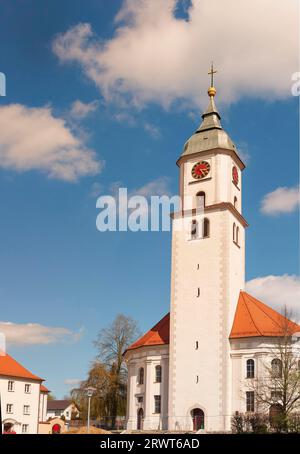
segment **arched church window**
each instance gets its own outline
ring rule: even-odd
[[[246,377],[249,378],[254,378],[255,372],[255,363],[253,359],[248,359],[246,365]]]
[[[282,362],[280,359],[276,358],[272,360],[271,365],[271,369],[272,377],[275,378],[281,378],[282,376]]]
[[[233,242],[237,241],[236,240],[236,225],[234,222],[233,227]]]
[[[198,236],[198,224],[196,220],[192,220],[191,227],[191,239],[196,239]]]
[[[162,379],[162,367],[159,365],[158,364],[155,368],[155,380],[157,383],[161,383]]]
[[[143,383],[144,385],[144,369],[142,366],[139,370],[138,377],[138,384],[142,385]]]
[[[206,197],[205,192],[201,191],[196,194],[196,207],[199,209],[203,209],[205,207],[206,203]]]
[[[210,233],[210,223],[208,218],[205,218],[203,222],[203,238],[205,238],[209,237]]]

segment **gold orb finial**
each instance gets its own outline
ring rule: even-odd
[[[216,95],[216,91],[215,87],[211,86],[208,90],[208,94],[210,97],[214,97]]]

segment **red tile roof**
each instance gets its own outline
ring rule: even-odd
[[[268,337],[282,336],[284,333],[284,327],[287,327],[291,333],[300,332],[300,326],[286,318],[271,308],[247,293],[241,291],[240,294],[236,310],[232,329],[229,337],[232,339],[236,338],[255,337],[259,337],[263,336]]]
[[[167,345],[169,344],[170,320],[170,315],[169,313],[161,319],[158,323],[145,334],[134,343],[128,347],[126,351],[136,349],[140,347],[146,346]]]
[[[49,393],[50,392],[48,388],[42,384],[41,384],[40,388],[40,392],[47,393]]]
[[[23,378],[39,381],[43,381],[43,379],[33,374],[14,359],[9,355],[7,354],[3,354],[5,355],[0,355],[0,376],[5,376]]]

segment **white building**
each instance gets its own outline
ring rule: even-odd
[[[47,406],[47,419],[56,417],[63,418],[67,422],[71,421],[72,416],[79,417],[80,412],[75,404],[75,403],[70,400],[49,400]]]
[[[170,313],[140,339],[128,348],[125,355],[129,373],[128,384],[127,429],[203,430],[207,432],[222,432],[231,430],[231,417],[236,412],[254,411],[255,392],[247,390],[247,378],[261,374],[263,362],[271,362],[270,348],[280,333],[279,327],[283,316],[244,292],[245,280],[245,230],[247,223],[242,214],[242,173],[245,167],[233,142],[221,126],[220,117],[214,102],[215,87],[208,89],[209,103],[200,126],[186,143],[177,164],[179,168],[179,191],[183,202],[182,211],[173,214],[171,281],[171,304]],[[188,229],[177,228],[183,217],[187,221]],[[192,206],[183,199],[187,196],[191,196]],[[292,324],[294,331],[300,331],[300,326]],[[299,345],[298,337],[294,342]]]
[[[25,368],[8,354],[0,354],[0,392],[2,420],[2,428],[3,432],[8,432],[20,434],[38,434],[39,421],[43,421],[45,417],[45,409],[47,405],[47,399],[48,389],[42,386],[43,379],[33,374]]]

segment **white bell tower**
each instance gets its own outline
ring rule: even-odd
[[[244,290],[245,260],[245,228],[247,224],[242,215],[242,171],[245,167],[238,154],[235,146],[220,124],[220,116],[214,102],[216,92],[213,82],[213,67],[210,73],[212,78],[211,86],[208,91],[209,103],[200,126],[186,143],[182,154],[177,163],[180,170],[180,197],[190,196],[192,200],[192,207],[183,203],[182,211],[174,214],[172,244],[171,307],[170,338],[169,415],[169,430],[181,430],[202,429],[208,432],[230,430],[231,408],[231,372],[229,336],[240,290]],[[184,217],[187,230],[178,230],[174,225]],[[198,213],[197,207],[200,201],[204,206],[204,213]]]

